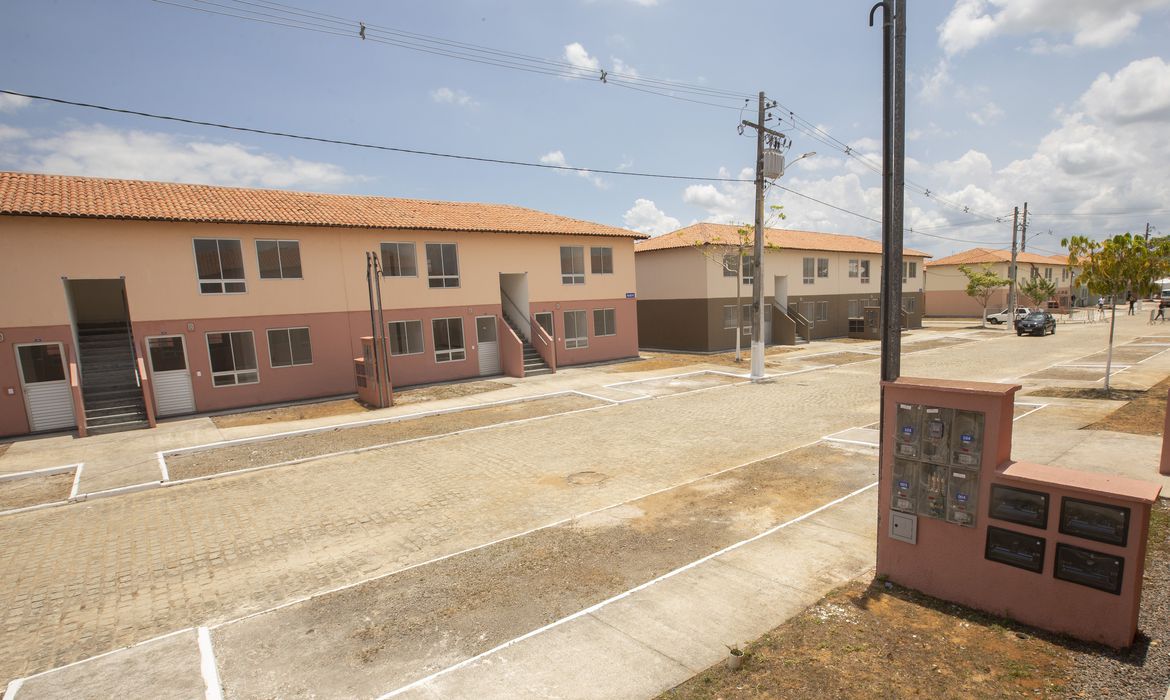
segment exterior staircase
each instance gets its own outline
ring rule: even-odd
[[[524,376],[529,377],[547,374],[552,374],[553,370],[548,366],[534,346],[529,342],[523,339],[526,337],[507,315],[504,315],[504,320],[512,329],[523,344],[523,362]]]
[[[129,325],[124,323],[78,324],[79,359],[82,381],[81,388],[88,434],[100,434],[145,428],[149,427],[143,393],[137,378]]]

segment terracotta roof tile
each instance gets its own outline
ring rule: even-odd
[[[849,235],[769,228],[765,230],[765,243],[784,249],[881,254],[881,245],[879,241]],[[637,243],[635,247],[636,253],[667,249],[688,247],[700,243],[720,245],[737,245],[739,226],[727,224],[699,223]],[[931,257],[928,253],[906,248],[903,254],[908,257]]]
[[[961,265],[984,264],[1003,262],[1011,262],[1011,250],[978,248],[974,248],[926,263],[928,267],[933,267],[949,265]],[[1067,257],[1058,255],[1042,255],[1025,252],[1017,252],[1017,263],[1057,265],[1063,264],[1067,266]]]
[[[510,205],[436,201],[155,182],[8,172],[0,172],[0,214],[221,223],[273,224],[310,226],[584,235],[642,238],[648,237],[632,231]]]

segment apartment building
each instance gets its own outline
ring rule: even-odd
[[[154,425],[155,418],[354,393],[361,376],[362,337],[372,335],[366,253],[378,255],[391,380],[395,387],[501,374],[517,375],[638,355],[634,265],[635,232],[513,206],[370,197],[0,172],[0,359],[0,436],[76,428],[82,434]]]
[[[968,279],[959,268],[964,265],[976,270],[986,268],[1005,279],[1010,278],[1011,250],[974,248],[927,263],[926,315],[933,316],[979,317],[983,312],[982,303],[966,294]],[[1049,300],[1032,300],[1022,296],[1018,303],[1026,305],[1039,305],[1055,309],[1068,309],[1073,297],[1077,298],[1077,305],[1083,305],[1085,290],[1073,287],[1075,283],[1075,271],[1069,268],[1067,256],[1017,252],[1017,278],[1021,283],[1031,277],[1042,277],[1056,284],[1056,294]],[[997,311],[1007,308],[1009,289],[1005,287],[994,291],[988,303],[988,308]]]
[[[737,225],[702,223],[636,243],[639,338],[643,348],[712,352],[734,348],[737,324],[735,279],[739,276],[744,318],[749,320],[753,285],[750,240],[743,252],[743,265],[738,265],[741,238]],[[882,246],[876,241],[848,235],[766,228],[763,266],[764,334],[768,342],[781,344],[860,333],[866,309],[879,306]],[[902,264],[904,318],[906,327],[920,327],[923,307],[923,264],[928,254],[906,248]],[[743,345],[749,340],[751,321],[745,321]]]

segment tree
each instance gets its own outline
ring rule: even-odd
[[[997,290],[1010,285],[1010,280],[997,274],[986,265],[978,270],[972,270],[969,266],[962,265],[958,268],[968,279],[966,294],[981,303],[983,310],[981,318],[981,326],[986,327],[987,308],[991,295]],[[1009,310],[1014,315],[1014,310]]]
[[[1062,240],[1060,245],[1068,249],[1068,264],[1080,269],[1080,282],[1096,295],[1109,296],[1113,312],[1110,323],[1104,389],[1108,395],[1110,388],[1111,364],[1116,316],[1115,297],[1128,290],[1140,295],[1149,294],[1156,288],[1155,280],[1170,272],[1170,244],[1163,240],[1147,240],[1142,236],[1135,236],[1127,232],[1099,241],[1079,234]]]
[[[730,244],[720,241],[698,240],[692,243],[700,253],[710,261],[716,263],[725,270],[734,274],[736,279],[736,325],[735,362],[742,363],[742,337],[744,321],[742,299],[742,288],[743,276],[741,270],[751,265],[751,256],[744,253],[753,246],[754,226],[746,224],[740,224],[737,229],[735,242]],[[766,230],[769,225],[786,218],[781,205],[773,205],[764,226]],[[765,243],[765,250],[779,250],[779,246]],[[761,283],[753,278],[753,284]]]
[[[1033,301],[1036,306],[1044,306],[1046,302],[1054,297],[1056,293],[1057,287],[1055,282],[1044,277],[1034,276],[1018,284],[1018,291]]]

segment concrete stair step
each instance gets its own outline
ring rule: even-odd
[[[86,416],[87,428],[95,428],[128,423],[146,422],[145,411],[129,411],[124,413],[109,414],[98,416]]]
[[[525,377],[540,376],[540,375],[551,374],[553,373],[551,369],[546,367],[542,369],[534,369],[530,370],[526,367],[524,373]]]
[[[149,423],[145,420],[138,420],[136,421],[128,421],[120,423],[106,425],[87,427],[88,433],[92,435],[107,434],[149,428]]]

